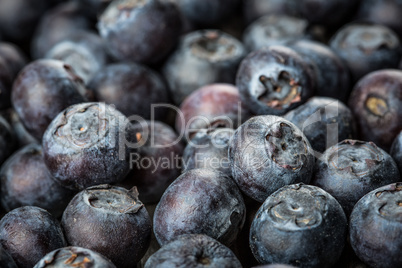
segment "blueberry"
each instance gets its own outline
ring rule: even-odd
[[[55,116],[70,105],[86,101],[87,92],[80,77],[78,77],[70,66],[60,61],[43,59],[35,61],[26,66],[19,74],[14,83],[11,96],[13,106],[27,130],[36,138],[40,140],[47,127]]]
[[[402,256],[399,254],[402,247],[402,242],[401,238],[402,234],[402,183],[394,183],[377,189],[367,194],[357,203],[352,212],[350,219],[349,231],[350,233],[350,242],[358,257],[371,267],[385,268],[396,268],[402,266]]]
[[[314,186],[299,184],[294,184],[282,188],[277,191],[267,198],[258,211],[252,224],[250,231],[250,246],[254,255],[260,263],[265,264],[281,263],[295,265],[298,267],[330,267],[337,261],[341,254],[346,241],[347,225],[347,221],[344,213],[340,205],[333,197],[323,190]]]
[[[117,63],[109,65],[98,71],[87,87],[93,90],[98,101],[104,102],[115,105],[117,109],[127,116],[138,115],[148,120],[151,119],[152,109],[151,104],[164,104],[170,102],[168,90],[161,77],[153,70],[145,66],[138,64]],[[165,109],[155,107],[154,120],[162,120],[166,118],[166,113]]]
[[[136,185],[139,192],[139,197],[144,204],[153,203],[157,203],[170,183],[180,175],[180,162],[184,147],[180,141],[179,137],[172,128],[165,124],[157,121],[146,121],[144,126],[140,123],[134,124],[131,131],[137,138],[140,146],[137,151],[130,155],[130,165],[131,171],[123,181],[117,184],[129,189]]]
[[[41,146],[37,144],[31,144],[22,148],[11,156],[2,166],[0,172],[1,194],[1,205],[8,211],[23,206],[36,206],[45,209],[57,217],[61,215],[68,203],[73,196],[74,192],[63,187],[54,180],[49,173],[43,159],[43,155]]]
[[[401,45],[397,35],[390,29],[385,26],[359,23],[352,23],[344,26],[336,32],[330,41],[331,48],[344,60],[351,72],[352,80],[355,82],[367,74],[380,69],[395,68],[398,66],[401,55]]]
[[[361,79],[355,86],[350,96],[348,104],[356,120],[359,132],[360,139],[367,141],[372,141],[383,149],[388,150],[396,136],[398,135],[402,127],[402,96],[400,93],[402,89],[402,71],[398,70],[381,70],[369,74]]]
[[[390,153],[391,155],[395,161],[398,167],[400,174],[402,174],[402,130],[396,137],[393,142],[391,148]]]
[[[300,13],[298,5],[298,1],[292,0],[248,0],[244,2],[244,7],[243,9],[246,22],[250,23],[254,21],[258,18],[264,15],[271,14],[280,14],[293,16],[298,17],[300,16]]]
[[[12,210],[3,217],[0,222],[0,242],[3,247],[11,256],[19,267],[32,267],[43,257],[48,253],[58,248],[67,246],[66,244],[60,224],[50,213],[43,209],[31,206],[26,206]]]
[[[233,243],[244,224],[245,216],[245,207],[243,199],[239,190],[231,178],[224,174],[212,169],[194,169],[188,171],[175,180],[166,190],[156,208],[153,220],[154,226],[154,232],[157,240],[162,246],[175,239],[180,235],[185,234],[204,234],[209,236],[228,246]]]
[[[200,130],[188,144],[185,149],[183,155],[183,160],[182,173],[192,169],[203,168],[215,169],[231,177],[232,173],[228,157],[228,153],[229,142],[235,130],[228,128],[220,128],[213,130]]]
[[[166,57],[174,47],[178,41],[181,30],[180,14],[175,4],[166,1],[152,0],[114,0],[106,9],[101,16],[98,22],[98,29],[100,34],[105,40],[112,55],[117,59],[122,60],[126,60],[148,64],[154,64],[160,61]]]
[[[191,139],[199,130],[206,129],[214,129],[222,127],[231,128],[236,128],[252,116],[252,115],[249,111],[241,102],[238,89],[234,86],[229,84],[212,84],[201,87],[189,95],[183,102],[180,107],[180,113],[177,114],[176,119],[176,130],[180,135],[184,134],[187,140]]]
[[[397,167],[391,156],[371,142],[366,142],[354,140],[346,140],[329,148],[323,154],[317,161],[315,175],[311,183],[323,189],[335,197],[342,206],[347,216],[349,216],[354,206],[359,199],[369,192],[379,187],[395,182],[400,181],[400,175]]]
[[[19,148],[32,143],[37,143],[37,141],[26,129],[14,109],[8,109],[6,113],[4,115],[7,121],[11,127],[12,129],[13,137],[16,141],[17,143],[17,147],[15,148]]]
[[[130,148],[135,139],[134,133],[130,132],[130,124],[125,116],[110,106],[100,103],[84,103],[71,106],[63,111],[52,121],[44,135],[42,143],[45,163],[53,177],[64,186],[73,189],[81,190],[87,187],[104,183],[113,183],[121,180],[129,173],[129,156]]]
[[[269,116],[257,116],[250,119],[236,130],[229,144],[229,148],[228,153],[233,177],[241,190],[249,197],[262,203],[273,192],[286,185],[301,182],[308,183],[313,175],[314,163],[314,158],[311,147],[307,139],[301,131],[292,123],[280,117],[268,115]]]
[[[309,141],[313,149],[318,152],[321,153],[331,146],[345,139],[353,139],[356,135],[356,128],[353,116],[348,107],[341,102],[335,99],[319,97],[313,97],[304,104],[291,111],[284,115],[284,118],[295,124],[302,131]]]
[[[253,113],[261,115],[266,114],[281,115],[305,102],[314,93],[315,87],[315,78],[312,67],[305,62],[297,52],[287,47],[278,45],[260,49],[249,54],[241,63],[237,73],[236,84],[240,92],[241,99]]]
[[[3,116],[0,116],[0,164],[1,164],[13,153],[17,146],[17,140],[16,140],[14,131],[10,125]]]
[[[76,195],[71,201],[64,212],[62,219],[62,223],[68,243],[73,246],[83,247],[97,252],[108,258],[118,267],[135,267],[145,253],[150,243],[151,231],[151,221],[147,211],[144,206],[138,198],[138,193],[135,187],[131,190],[127,190],[123,188],[107,185],[99,185],[90,187]]]
[[[234,83],[237,69],[246,52],[241,42],[232,36],[219,30],[200,30],[186,34],[181,40],[179,46],[173,54],[167,60],[162,70],[171,90],[171,95],[174,102],[178,105],[189,95],[197,89],[203,86],[214,83]]]
[[[3,268],[17,268],[17,266],[12,258],[7,252],[8,251],[4,250],[2,246],[0,244],[0,266]]]
[[[48,268],[52,267],[55,268],[60,267],[58,268],[69,267],[67,266],[73,267],[110,268],[115,268],[117,267],[113,264],[106,258],[98,253],[91,250],[79,247],[66,247],[57,249],[49,253],[40,260],[33,268]]]
[[[200,267],[221,268],[240,268],[242,267],[239,261],[231,250],[214,239],[202,234],[188,234],[181,236],[164,246],[150,257],[146,263],[145,268],[183,267],[190,268]]]

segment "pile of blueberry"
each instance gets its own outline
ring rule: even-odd
[[[80,267],[85,268],[186,268],[199,267],[222,268],[260,267],[275,268],[297,267],[310,268],[402,268],[402,0],[0,0],[0,268]]]

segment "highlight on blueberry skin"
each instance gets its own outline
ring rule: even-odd
[[[50,213],[43,209],[32,206],[25,206],[13,210],[7,213],[0,221],[0,242],[2,246],[14,260],[18,267],[32,267],[44,256],[48,253],[56,249],[67,246],[62,229],[59,223]]]
[[[49,253],[40,260],[33,268],[50,268],[81,267],[85,268],[89,267],[94,268],[116,268],[116,266],[109,260],[107,258],[96,252],[91,250],[79,247],[66,247],[57,249]]]
[[[192,268],[199,267],[224,268],[241,268],[242,266],[234,253],[228,248],[216,240],[204,234],[187,234],[180,236],[176,239],[165,245],[151,256],[147,261],[144,267],[147,268],[182,267]]]
[[[166,190],[156,208],[153,220],[153,225],[155,236],[160,245],[164,245],[183,234],[205,234],[217,240],[228,247],[233,243],[244,224],[246,208],[240,191],[232,179],[225,174],[211,169],[193,169],[184,173],[171,184]]]
[[[233,177],[242,192],[253,199],[261,203],[271,194],[283,186],[300,182],[309,183],[313,174],[314,165],[315,161],[312,149],[309,142],[303,133],[292,123],[280,117],[269,115],[265,116],[257,116],[250,119],[236,130],[229,144],[228,153]]]
[[[251,226],[250,233],[250,246],[253,253],[257,260],[263,264],[271,264],[280,263],[294,265],[298,267],[332,267],[340,257],[346,241],[347,229],[347,220],[342,208],[336,200],[329,194],[320,188],[315,186],[305,185],[301,183],[283,187],[267,198],[258,211]]]
[[[59,114],[52,122],[49,126],[44,135],[42,143],[45,163],[51,174],[59,183],[68,188],[72,189],[81,190],[87,187],[104,183],[114,183],[123,179],[129,173],[129,157],[130,147],[135,143],[135,137],[134,133],[130,132],[131,124],[125,116],[111,106],[100,103],[84,103],[71,106]]]
[[[402,266],[402,257],[399,253],[402,246],[402,184],[399,182],[393,184],[387,185],[372,191],[359,200],[352,212],[350,219],[349,229],[350,235],[350,242],[357,256],[368,265],[371,267],[386,268],[396,268]]]
[[[149,246],[151,237],[151,220],[147,211],[142,203],[138,198],[138,192],[135,187],[130,190],[119,187],[107,185],[98,185],[86,189],[77,194],[71,201],[64,212],[62,219],[62,225],[69,245],[87,248],[103,255],[109,259],[118,267],[126,268],[135,266],[144,255]]]

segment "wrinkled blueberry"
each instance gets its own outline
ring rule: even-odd
[[[147,211],[142,203],[138,198],[138,193],[135,187],[130,190],[119,187],[107,185],[98,185],[86,189],[75,196],[67,207],[62,218],[62,223],[68,243],[73,246],[84,247],[99,253],[110,259],[117,267],[135,267],[145,253],[150,243],[151,231],[151,221]]]
[[[330,41],[330,46],[344,61],[350,70],[351,72],[352,80],[355,82],[370,72],[387,68],[395,68],[398,66],[401,55],[401,45],[397,35],[390,29],[385,26],[359,23],[344,25],[332,38]]]
[[[391,147],[390,154],[392,156],[398,167],[401,175],[402,173],[402,130],[396,137],[393,142]]]
[[[223,173],[210,169],[194,169],[188,171],[175,180],[166,190],[156,208],[153,220],[155,237],[162,246],[175,239],[180,235],[185,234],[204,234],[209,236],[228,246],[232,244],[243,226],[245,218],[245,205],[243,199],[239,190],[231,178]]]
[[[183,267],[190,268],[202,267],[219,268],[240,268],[242,267],[239,261],[233,252],[228,248],[214,239],[202,234],[188,234],[181,236],[169,243],[165,245],[150,257],[146,263],[145,268]]]
[[[229,148],[228,153],[233,177],[241,190],[249,197],[262,203],[271,193],[286,185],[301,182],[308,183],[313,175],[314,163],[314,158],[310,144],[302,132],[292,123],[280,117],[268,115],[266,116],[257,116],[252,118],[246,122],[236,130],[229,144]]]
[[[281,115],[305,102],[308,98],[312,96],[315,90],[315,77],[312,66],[308,65],[297,52],[287,47],[278,45],[260,49],[249,54],[241,63],[237,73],[236,84],[240,92],[241,99],[253,113],[261,115],[266,114]]]
[[[85,103],[71,106],[63,111],[52,121],[44,135],[42,143],[45,163],[51,174],[59,183],[68,188],[80,190],[90,186],[106,183],[113,183],[121,180],[129,173],[129,155],[130,147],[135,141],[134,133],[130,132],[130,124],[125,116],[111,106],[100,103]]]
[[[346,140],[329,148],[324,153],[317,161],[315,175],[310,183],[323,189],[336,198],[343,208],[347,216],[350,214],[354,206],[359,199],[369,192],[377,188],[391,183],[400,181],[400,175],[397,167],[391,156],[371,142],[365,142],[354,140]]]
[[[93,91],[98,101],[114,105],[120,111],[127,116],[139,115],[147,120],[151,119],[152,108],[151,104],[162,104],[169,103],[169,96],[167,87],[158,74],[149,68],[142,65],[136,64],[119,63],[109,65],[100,70],[92,79],[88,86]],[[159,120],[165,119],[166,115],[166,109],[160,108],[154,108],[154,119]]]
[[[381,70],[369,74],[360,80],[355,86],[350,96],[348,104],[354,116],[358,127],[360,138],[366,141],[372,141],[383,149],[388,150],[396,136],[398,135],[402,127],[402,71],[398,70]]]
[[[203,86],[214,83],[234,83],[237,69],[246,52],[241,42],[232,36],[219,30],[199,30],[186,35],[182,38],[178,48],[168,59],[163,68],[163,74],[169,85],[173,101],[178,105],[189,95],[197,89]]]
[[[70,105],[83,102],[87,100],[87,92],[80,77],[78,77],[70,66],[61,61],[44,59],[34,61],[28,65],[20,72],[13,85],[11,97],[13,106],[18,115],[26,128],[33,136],[39,140],[54,117]]]
[[[163,59],[174,47],[178,41],[181,30],[181,25],[180,14],[175,4],[168,1],[150,0],[114,0],[106,9],[101,16],[98,22],[98,29],[100,34],[105,40],[111,53],[116,59],[151,64],[156,63]]]
[[[32,206],[26,206],[12,210],[3,217],[0,222],[0,242],[3,247],[11,256],[19,267],[32,267],[43,257],[48,253],[58,248],[67,246],[60,224],[50,213],[43,209]]]
[[[98,253],[91,250],[79,247],[67,247],[63,248],[57,249],[49,253],[40,260],[33,268],[62,268],[71,267],[94,268],[116,268],[116,266],[103,256]]]
[[[337,261],[341,254],[346,241],[347,227],[347,221],[344,213],[340,205],[333,197],[323,190],[317,187],[303,184],[296,184],[283,187],[267,198],[258,211],[252,224],[250,231],[250,246],[255,256],[259,262],[264,264],[281,263],[295,265],[298,267],[330,267]]]
[[[1,194],[1,205],[8,211],[23,206],[36,206],[45,209],[56,217],[60,217],[68,203],[73,196],[74,192],[65,188],[60,185],[53,179],[48,171],[43,159],[43,155],[41,146],[37,144],[32,144],[24,147],[12,155],[2,166],[0,172]]]
[[[352,212],[350,219],[349,229],[350,235],[350,242],[358,257],[371,267],[386,268],[396,268],[402,266],[402,256],[399,254],[402,247],[402,183],[395,183],[377,189],[367,194],[357,203]]]
[[[319,97],[312,97],[309,101],[284,115],[284,118],[297,126],[302,131],[309,141],[314,150],[320,153],[324,152],[328,148],[345,139],[353,139],[356,135],[356,128],[353,116],[348,107],[341,102],[335,99]]]

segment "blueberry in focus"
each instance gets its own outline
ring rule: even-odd
[[[342,59],[346,64],[351,72],[352,79],[353,83],[357,81],[365,75],[371,72],[382,69],[397,68],[398,66],[401,55],[401,44],[395,32],[385,26],[372,24],[357,23],[353,23],[344,26],[336,32],[329,42],[330,46]]]
[[[32,267],[43,257],[48,253],[56,249],[67,246],[62,229],[59,223],[50,213],[43,209],[32,206],[25,206],[13,210],[6,214],[0,221],[0,242],[4,249],[11,255],[18,267]]]
[[[250,231],[250,246],[254,255],[260,263],[265,264],[281,263],[295,265],[298,267],[332,267],[336,262],[340,256],[346,240],[347,226],[347,221],[344,213],[338,202],[329,194],[320,188],[313,186],[301,184],[294,184],[282,188],[277,191],[267,198],[258,211],[252,224]]]
[[[241,63],[237,73],[236,84],[240,92],[241,99],[250,110],[256,114],[261,115],[268,114],[277,115],[281,115],[300,105],[313,95],[315,88],[315,75],[313,71],[313,67],[306,63],[297,52],[287,47],[278,45],[260,49],[250,53]]]
[[[91,250],[79,247],[66,247],[57,249],[49,253],[40,260],[33,268],[55,268],[59,267],[61,268],[71,266],[69,267],[98,268],[115,268],[117,267],[106,258],[100,254]]]
[[[199,30],[184,35],[181,40],[178,47],[167,60],[163,67],[163,74],[169,85],[174,103],[178,105],[189,95],[194,91],[199,88],[206,85],[216,83],[234,83],[238,66],[246,54],[245,48],[242,43],[232,36],[219,30]]]
[[[156,208],[153,220],[154,231],[156,238],[161,246],[165,245],[179,236],[183,234],[205,234],[217,240],[223,244],[229,246],[234,242],[244,223],[245,217],[245,205],[240,191],[232,179],[225,174],[215,170],[209,169],[193,169],[184,173],[173,182],[166,190]]]
[[[131,125],[125,116],[111,106],[100,103],[84,103],[82,104],[72,105],[59,114],[50,124],[44,135],[42,143],[45,163],[52,176],[63,186],[71,189],[80,190],[90,186],[107,183],[114,183],[123,179],[129,173],[129,155],[131,145],[135,142],[135,138],[134,133],[130,132]]]
[[[152,109],[151,104],[163,104],[170,103],[170,101],[167,87],[160,76],[156,72],[145,66],[133,63],[117,63],[106,66],[97,72],[90,82],[88,86],[94,93],[97,100],[109,104],[113,104],[120,111],[127,116],[139,115],[147,120],[151,119]],[[166,118],[166,111],[162,108],[155,108],[154,120],[162,120]]]
[[[371,73],[361,79],[355,86],[349,99],[348,104],[355,118],[359,132],[360,139],[367,141],[372,141],[377,145],[386,150],[390,148],[394,139],[398,135],[402,128],[402,71],[398,70],[391,70],[387,69]]]
[[[236,130],[229,144],[229,148],[228,153],[233,177],[242,192],[253,199],[261,203],[271,194],[283,186],[300,182],[309,183],[313,173],[315,159],[309,142],[302,132],[292,123],[280,117],[268,115],[266,116],[257,116],[250,119]]]
[[[314,150],[321,153],[331,146],[336,144],[341,141],[347,139],[353,139],[356,135],[356,128],[353,116],[349,108],[341,102],[335,99],[320,97],[313,97],[302,105],[282,116],[297,126],[303,133],[306,136]]]
[[[130,190],[119,187],[107,185],[98,185],[86,189],[77,194],[71,201],[64,212],[62,219],[62,225],[69,245],[87,248],[103,255],[109,259],[118,267],[134,267],[144,255],[149,245],[151,236],[151,221],[147,211],[142,203],[138,198],[138,193],[135,187]]]
[[[354,250],[358,257],[371,267],[386,268],[396,268],[402,266],[402,258],[399,253],[402,246],[402,201],[402,187],[401,183],[394,183],[377,189],[367,194],[357,203],[352,212],[350,219],[349,229],[350,237],[350,242]]]
[[[178,41],[182,26],[180,18],[180,14],[175,4],[168,1],[150,0],[114,0],[106,9],[102,14],[98,22],[98,28],[100,35],[104,38],[111,53],[116,59],[147,64],[154,64],[165,58],[171,51]]]
[[[349,216],[354,206],[360,198],[372,190],[391,183],[400,181],[400,175],[397,167],[394,161],[389,154],[379,148],[373,143],[354,140],[346,140],[327,149],[321,157],[316,162],[316,166],[315,175],[310,183],[323,189],[336,198],[343,208],[347,216]]]
[[[144,267],[147,268],[181,267],[192,268],[198,267],[223,268],[241,268],[242,266],[233,252],[228,248],[216,240],[208,236],[201,234],[189,234],[181,236],[169,243],[165,245],[151,256],[146,263]]]
[[[140,200],[146,204],[158,202],[166,189],[180,174],[180,165],[184,147],[179,137],[170,126],[158,121],[145,121],[143,126],[141,122],[134,124],[131,131],[137,137],[138,147],[137,151],[130,154],[130,172],[124,180],[117,185],[130,189],[135,185],[138,190]]]
[[[11,94],[12,105],[26,128],[33,136],[39,140],[54,117],[70,105],[83,102],[87,100],[88,93],[84,86],[82,79],[78,77],[72,68],[61,61],[45,59],[35,61],[24,67],[14,82]]]
[[[36,206],[45,209],[50,212],[53,216],[57,217],[61,216],[68,203],[75,193],[63,187],[52,178],[44,162],[42,148],[39,144],[31,144],[22,148],[13,154],[2,166],[0,170],[1,196],[1,205],[8,211],[23,206]]]
[[[402,130],[396,137],[393,142],[391,147],[390,154],[396,163],[398,167],[400,174],[402,174]]]
[[[200,130],[187,145],[183,154],[183,160],[182,173],[192,169],[203,168],[215,169],[231,177],[232,173],[228,156],[228,152],[229,142],[234,133],[234,130],[229,128],[220,128],[212,130]]]

